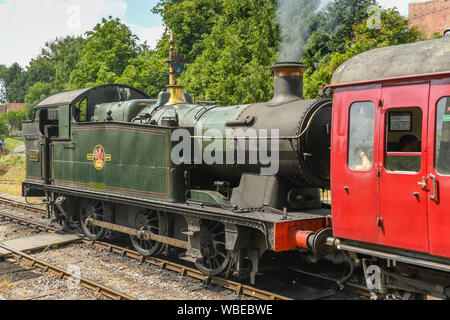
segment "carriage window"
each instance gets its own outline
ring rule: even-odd
[[[401,109],[392,109],[387,113],[386,120],[386,158],[385,165],[387,170],[395,172],[419,172],[421,169],[422,155],[421,150],[422,124],[422,112],[420,108],[403,108]]]
[[[372,168],[373,164],[374,135],[375,113],[375,105],[371,102],[358,102],[351,105],[350,112],[349,131],[348,164],[351,169],[357,171],[368,171]]]
[[[438,103],[437,107],[436,120],[436,143],[435,168],[438,173],[446,175],[450,175],[450,97],[446,97],[441,99]]]

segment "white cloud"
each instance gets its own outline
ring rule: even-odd
[[[0,64],[9,64],[17,62],[25,67],[32,58],[38,55],[46,41],[53,40],[57,37],[72,35],[80,35],[91,29],[104,17],[112,16],[120,18],[126,24],[125,15],[127,7],[126,1],[121,0],[7,0],[0,4]],[[149,45],[154,45],[162,33],[161,28],[143,28],[136,26],[132,27],[142,41],[147,41]]]
[[[391,8],[396,7],[401,14],[406,17],[408,16],[409,4],[410,2],[414,2],[415,1],[407,0],[378,0],[378,3],[382,6],[386,8]]]
[[[147,45],[154,49],[158,41],[161,37],[165,30],[165,26],[159,26],[150,28],[146,28],[130,24],[128,24],[132,32],[138,36],[141,42],[147,41]]]

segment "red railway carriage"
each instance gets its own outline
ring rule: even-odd
[[[333,84],[325,89],[332,92],[334,96],[331,157],[331,177],[333,228],[334,236],[340,239],[340,248],[351,251],[374,254],[378,256],[443,270],[450,271],[450,235],[450,38],[373,50],[359,55],[348,61],[337,70],[333,78]]]

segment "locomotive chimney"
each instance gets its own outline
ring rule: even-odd
[[[273,99],[269,102],[271,106],[272,105],[286,103],[300,99],[304,99],[303,92],[303,74],[307,67],[301,63],[297,62],[283,62],[275,64],[271,69],[274,73],[275,80],[274,85],[274,95]]]

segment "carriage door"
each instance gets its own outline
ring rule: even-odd
[[[335,236],[348,239],[376,243],[378,239],[378,230],[375,222],[378,216],[378,183],[376,167],[378,160],[378,144],[374,133],[378,131],[379,115],[377,107],[382,90],[378,87],[352,91],[338,89],[334,95],[334,101],[331,154],[331,182],[333,217],[333,227]]]
[[[427,198],[428,202],[429,234],[430,254],[439,256],[450,257],[450,161],[450,85],[448,84],[432,86],[430,96],[429,129],[429,134],[428,173],[427,182],[428,194]]]
[[[427,184],[427,126],[429,95],[429,83],[413,85],[386,87],[382,89],[381,121],[379,138],[380,152],[379,174],[380,198],[380,211],[376,223],[379,230],[379,244],[394,247],[398,247],[415,251],[428,252]]]

